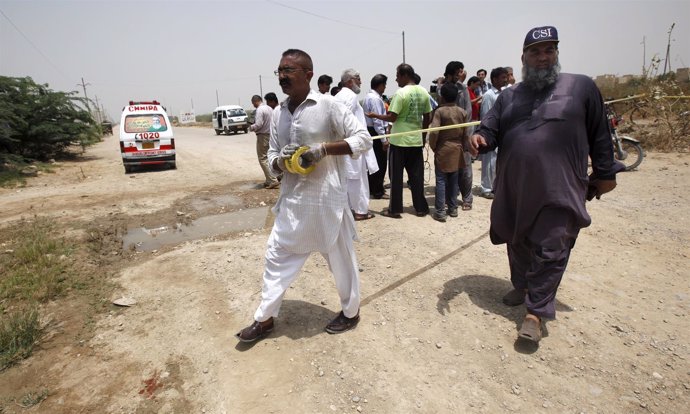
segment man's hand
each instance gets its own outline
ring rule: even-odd
[[[615,188],[617,184],[615,179],[611,180],[591,179],[590,180],[586,197],[589,202],[595,197],[598,199],[600,199],[602,195],[611,191]]]
[[[309,150],[301,154],[300,159],[300,164],[303,168],[307,168],[319,162],[326,154],[326,149],[324,143],[318,144],[313,144],[309,146]]]
[[[487,145],[484,137],[478,134],[473,134],[469,139],[469,145],[468,150],[473,157],[477,156],[480,148]]]
[[[292,156],[300,146],[300,145],[292,143],[288,144],[282,148],[279,154],[280,159],[283,160],[291,158]]]

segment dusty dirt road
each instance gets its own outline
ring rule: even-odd
[[[355,331],[333,337],[322,330],[339,309],[334,283],[322,258],[314,254],[287,295],[273,334],[253,346],[238,345],[232,334],[249,322],[259,299],[264,248],[270,227],[270,215],[262,226],[139,253],[124,249],[128,256],[119,262],[113,299],[122,296],[134,298],[138,304],[99,315],[85,340],[77,340],[54,323],[52,335],[31,358],[0,374],[0,399],[43,387],[51,392],[46,400],[29,410],[6,404],[3,413],[456,413],[461,412],[686,413],[690,402],[690,325],[687,320],[690,303],[690,154],[648,154],[639,171],[621,174],[615,192],[589,205],[594,225],[582,231],[559,292],[558,319],[547,324],[548,333],[537,350],[516,345],[515,336],[524,310],[502,306],[499,299],[510,287],[504,246],[492,246],[487,235],[490,201],[476,197],[474,209],[444,223],[406,213],[401,221],[379,217],[357,224],[361,241],[356,246],[362,272],[362,321]],[[40,176],[21,189],[0,189],[0,226],[10,224],[24,215],[45,214],[63,222],[126,222],[128,226],[156,226],[249,208],[269,208],[278,192],[254,188],[263,178],[254,156],[254,134],[216,137],[210,129],[177,128],[178,169],[124,175],[115,135],[89,150],[82,162],[62,164],[55,173]],[[371,211],[383,210],[386,201],[372,200]],[[433,180],[426,191],[433,201]]]

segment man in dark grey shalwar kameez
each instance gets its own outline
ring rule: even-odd
[[[470,139],[470,152],[486,153],[498,147],[497,174],[494,185],[495,197],[491,211],[491,239],[494,244],[506,243],[513,290],[504,296],[503,302],[514,307],[525,302],[527,313],[518,336],[538,343],[541,338],[541,319],[555,319],[555,296],[580,229],[592,223],[585,207],[585,201],[613,190],[616,186],[615,175],[624,167],[615,161],[603,101],[599,91],[589,76],[561,73],[558,61],[558,35],[555,27],[548,26],[531,29],[525,39],[523,50],[523,82],[503,91],[490,112],[484,117],[478,130]],[[592,160],[593,176],[587,177],[588,157]]]

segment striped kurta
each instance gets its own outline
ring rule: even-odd
[[[345,159],[348,155],[341,156],[327,156],[317,164],[315,170],[307,175],[285,173],[281,182],[281,192],[273,211],[276,216],[273,232],[276,242],[283,248],[294,253],[328,252],[335,243],[344,219],[355,239],[354,220],[348,207],[347,192],[347,180]],[[291,114],[288,107],[289,98],[275,109],[271,123],[270,144],[268,155],[269,166],[278,157],[281,149],[286,145],[292,143],[302,145],[347,140],[353,154],[349,157],[356,158],[372,147],[372,141],[368,132],[345,106],[336,102],[333,97],[320,94],[312,90],[304,101]]]

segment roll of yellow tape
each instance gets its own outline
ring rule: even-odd
[[[284,164],[287,171],[294,174],[295,172],[292,168],[292,163],[291,158],[288,158],[284,160]]]
[[[285,160],[285,165],[287,170],[292,173],[297,173],[302,175],[306,175],[310,173],[315,169],[315,165],[312,165],[306,168],[302,167],[300,163],[300,159],[301,155],[309,150],[309,146],[301,146],[294,153],[291,158]]]

